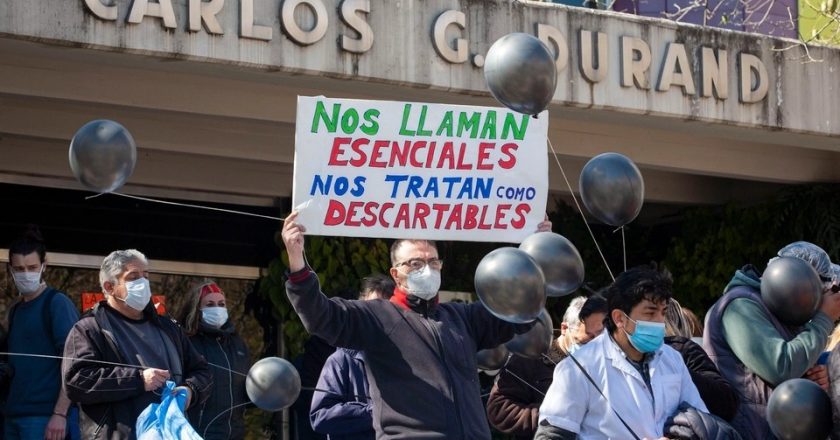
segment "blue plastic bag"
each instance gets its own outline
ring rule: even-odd
[[[182,389],[173,394],[176,384],[169,380],[161,390],[161,403],[152,403],[141,413],[136,423],[137,440],[202,440],[201,436],[197,433],[189,423],[184,413],[187,397],[187,391]]]

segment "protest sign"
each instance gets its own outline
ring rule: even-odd
[[[296,123],[293,204],[300,212],[298,221],[313,235],[503,242],[518,243],[535,231],[545,214],[548,187],[546,143],[548,112],[536,119],[507,109],[439,104],[333,99],[322,97],[299,97]]]

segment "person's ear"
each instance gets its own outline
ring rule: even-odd
[[[398,271],[395,267],[391,267],[389,270],[389,272],[394,282],[398,285],[399,285],[399,280],[398,276],[399,272]]]
[[[617,328],[624,329],[626,323],[624,313],[618,309],[614,309],[610,314],[610,316]]]
[[[113,283],[109,281],[105,281],[103,284],[103,293],[110,295],[113,293],[114,285]]]
[[[565,322],[561,322],[560,329],[561,335],[565,335],[568,329],[568,324]]]

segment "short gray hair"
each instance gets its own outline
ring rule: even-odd
[[[135,249],[128,249],[126,250],[117,250],[110,253],[103,261],[100,270],[99,277],[100,283],[103,293],[105,292],[104,282],[110,282],[115,285],[119,276],[125,271],[125,267],[130,263],[136,261],[142,262],[143,264],[148,265],[148,261],[144,254]]]
[[[563,323],[566,323],[568,327],[572,328],[577,326],[580,322],[580,312],[583,306],[586,301],[586,297],[582,296],[578,296],[571,301],[563,316]]]

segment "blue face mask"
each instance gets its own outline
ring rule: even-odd
[[[577,343],[572,343],[568,348],[568,352],[569,354],[573,354],[581,348],[581,344]]]
[[[635,329],[633,334],[629,334],[622,329],[628,337],[632,346],[642,353],[652,353],[661,347],[664,341],[665,333],[665,324],[661,323],[645,321],[636,321],[631,318],[625,312],[625,316],[635,324]]]

